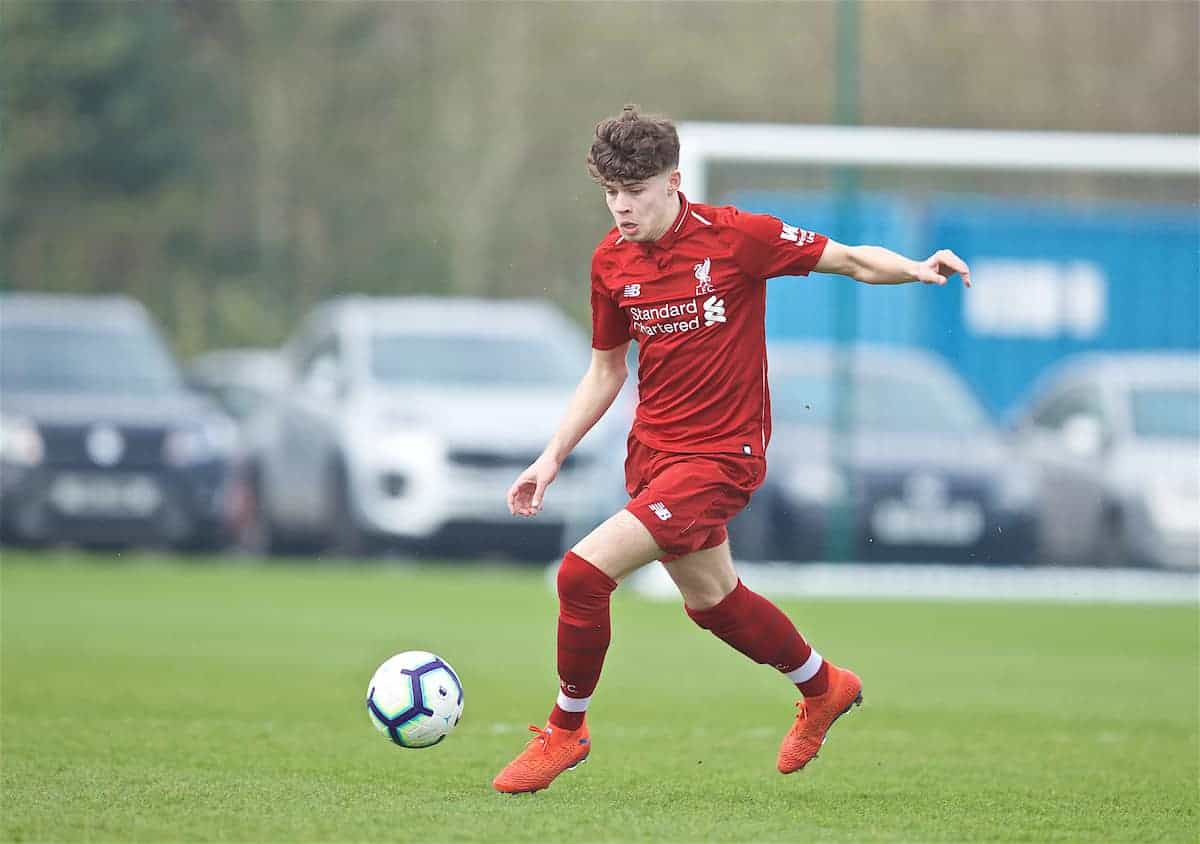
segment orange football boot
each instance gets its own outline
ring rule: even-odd
[[[522,752],[493,779],[493,787],[498,791],[506,793],[521,793],[534,792],[547,788],[556,777],[565,771],[573,769],[586,760],[590,751],[590,736],[585,722],[578,730],[570,731],[547,724],[544,730],[532,725],[528,728],[535,734]]]
[[[829,662],[829,679],[826,693],[797,701],[798,711],[795,722],[781,744],[777,760],[777,769],[784,774],[789,774],[802,768],[816,756],[825,740],[827,732],[835,721],[854,706],[862,703],[862,684],[860,678],[851,671],[837,668]]]

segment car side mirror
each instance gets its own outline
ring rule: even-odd
[[[1103,428],[1099,420],[1092,416],[1081,414],[1067,418],[1060,430],[1063,443],[1069,452],[1078,457],[1088,459],[1098,457],[1104,450],[1107,444]]]

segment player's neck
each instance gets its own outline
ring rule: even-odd
[[[679,215],[681,204],[678,191],[672,193],[668,205],[668,209],[665,211],[659,227],[656,227],[651,237],[646,241],[652,243],[662,238],[666,233]]]

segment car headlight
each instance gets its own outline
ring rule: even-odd
[[[372,433],[376,435],[388,435],[396,433],[427,429],[431,427],[430,423],[426,416],[414,410],[389,409],[370,417],[373,423]]]
[[[1162,529],[1171,532],[1195,532],[1200,529],[1200,497],[1182,484],[1161,480],[1152,485],[1147,495],[1147,508],[1153,522]]]
[[[419,430],[392,430],[367,439],[356,437],[346,443],[347,451],[359,455],[364,463],[389,466],[439,464],[446,460],[446,444],[442,438],[431,432]]]
[[[781,485],[792,498],[826,504],[844,497],[848,491],[844,477],[831,465],[822,463],[800,465],[788,473]]]
[[[237,436],[237,428],[231,421],[222,417],[213,417],[200,424],[174,430],[169,433],[164,442],[163,456],[167,463],[174,466],[186,466],[219,459],[230,456],[236,448]]]
[[[44,442],[35,424],[26,419],[8,416],[0,416],[0,461],[21,466],[35,466],[41,463],[44,458]]]

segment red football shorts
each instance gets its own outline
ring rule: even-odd
[[[660,562],[670,562],[686,554],[720,545],[727,537],[726,523],[747,505],[753,493],[764,481],[766,464],[762,456],[733,454],[693,454],[664,452],[648,447],[631,435],[628,442],[628,455],[625,463],[626,489],[631,498],[625,508],[645,525],[660,548],[666,552]]]

